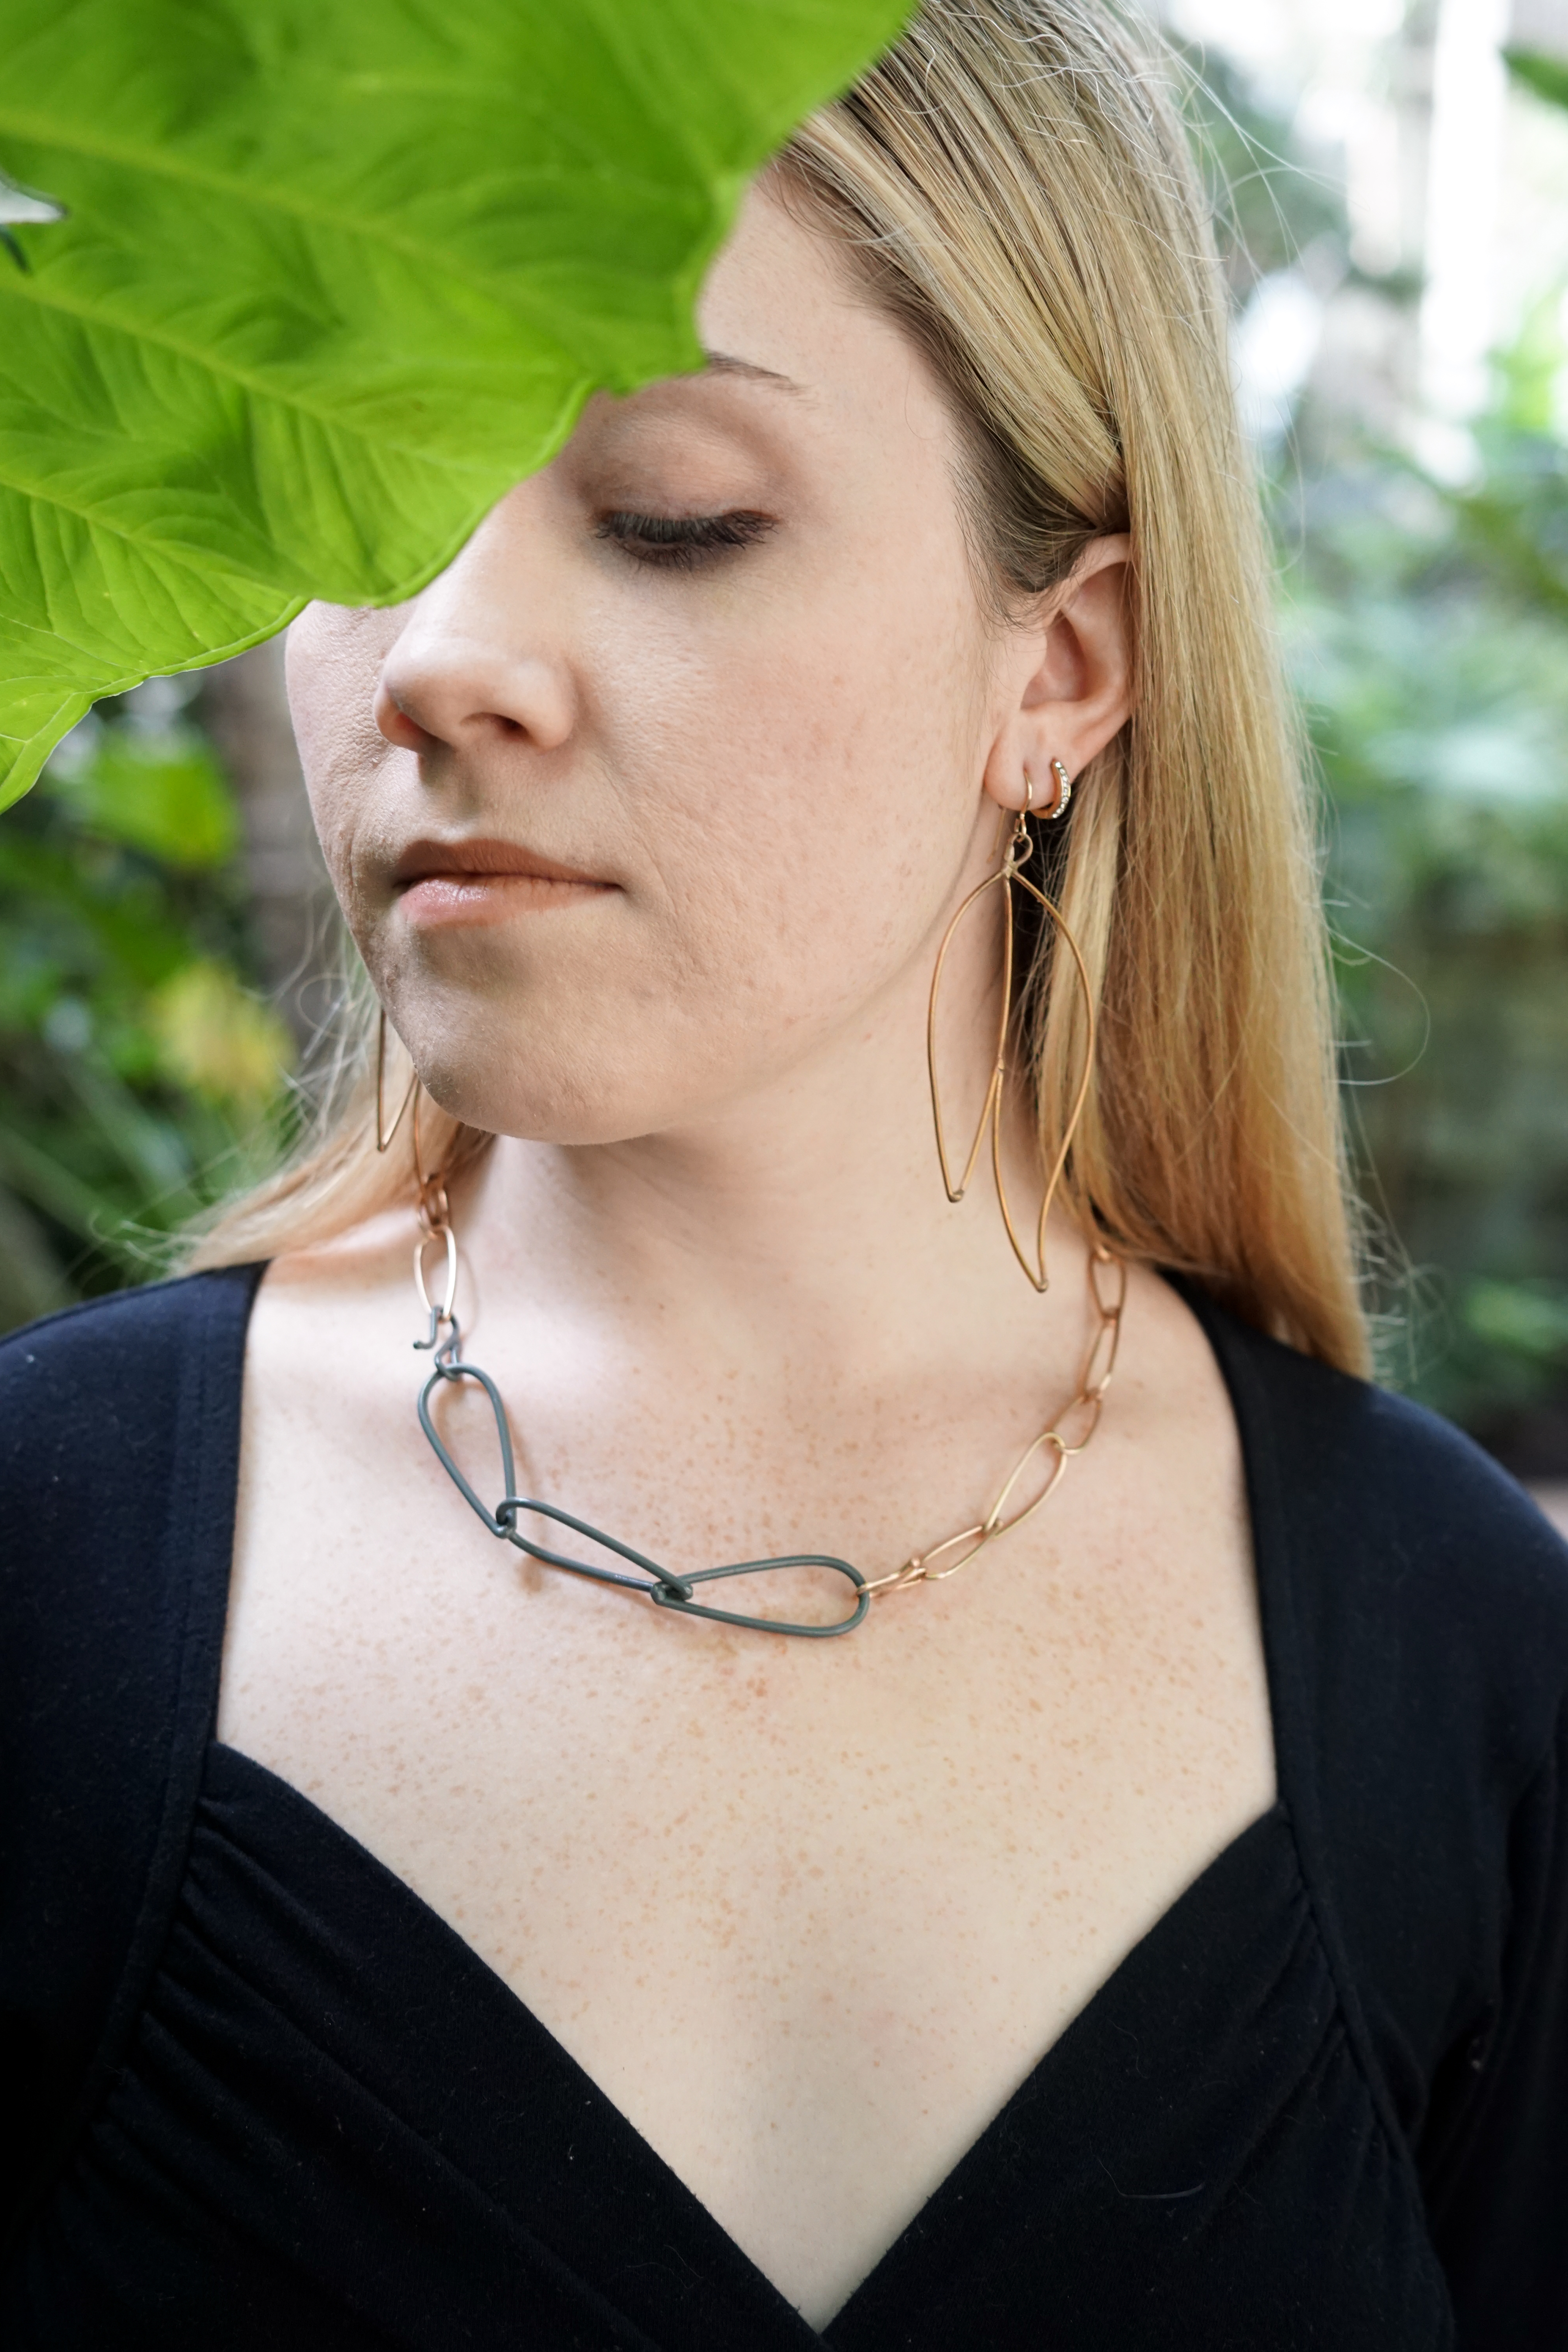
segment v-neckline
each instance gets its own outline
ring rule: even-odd
[[[417,1920],[423,1935],[444,1940],[455,1969],[485,1982],[490,2003],[514,2021],[518,2034],[542,2046],[560,2080],[602,2113],[664,2196],[682,2209],[696,2235],[707,2237],[722,2254],[722,2265],[798,2331],[799,2345],[830,2347],[898,2265],[901,2254],[916,2233],[939,2226],[946,2211],[964,2198],[966,2179],[984,2164],[1020,2111],[1049,2096],[1051,2078],[1071,2065],[1083,2043],[1115,2027],[1112,2014],[1129,1979],[1157,1962],[1161,1946],[1177,1942],[1218,1881],[1243,1866],[1260,1843],[1291,1836],[1287,1809],[1279,1799],[1225,1845],[1127,1951],[977,2135],[822,2328],[817,2331],[541,2019],[447,1919],[399,1874],[296,1786],[255,1759],[214,1738],[210,1749],[308,1822],[317,1840],[329,1840],[346,1865],[373,1882],[383,1903]]]
[[[558,2066],[598,2102],[644,2163],[743,2278],[799,2331],[798,2344],[833,2346],[838,2331],[852,2322],[916,2232],[963,2194],[962,2181],[1005,2133],[1013,2114],[1042,2095],[1051,2076],[1100,2029],[1129,1978],[1162,1943],[1176,1939],[1218,1878],[1271,1834],[1289,1841],[1292,1870],[1299,1874],[1298,1831],[1288,1799],[1285,1751],[1290,1743],[1281,1653],[1290,1606],[1278,1552],[1287,1535],[1274,1503],[1274,1466],[1269,1430],[1255,1416],[1243,1375],[1212,1302],[1193,1285],[1160,1270],[1195,1317],[1220,1371],[1236,1424],[1244,1475],[1276,1768],[1276,1800],[1221,1849],[1123,1956],[956,2161],[820,2332],[811,2326],[545,2024],[455,1927],[403,1879],[294,1785],[252,1758],[213,1738],[209,1745],[264,1779],[382,1880],[383,1891],[446,1937],[460,1965],[481,1972],[509,2006],[519,2027],[541,2038]],[[243,1383],[245,1337],[264,1264],[248,1269],[240,1337]],[[238,1444],[232,1455],[231,1529],[237,1499]],[[218,1654],[226,1613],[226,1574],[218,1626]]]

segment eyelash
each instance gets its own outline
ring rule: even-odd
[[[657,569],[690,571],[713,559],[758,543],[774,529],[773,519],[753,511],[737,510],[714,516],[671,517],[617,510],[605,516],[596,526],[596,536],[618,545],[634,561]]]

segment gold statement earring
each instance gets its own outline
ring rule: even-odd
[[[418,1073],[414,1072],[390,1127],[385,1124],[384,1090],[387,1026],[385,1008],[379,1007],[376,1062],[375,1137],[377,1152],[383,1155],[391,1145],[419,1087]]]
[[[415,1069],[390,1125],[386,1125],[384,1090],[387,1025],[384,1006],[379,1011],[376,1065],[375,1139],[378,1153],[386,1153],[412,1104],[411,1140],[419,1226],[413,1258],[414,1279],[418,1294],[431,1318],[431,1339],[417,1345],[434,1347],[442,1324],[452,1326],[457,1275],[457,1248],[451,1223],[444,1167],[426,1171],[421,1132],[421,1081]],[[425,1276],[425,1250],[432,1240],[445,1246],[444,1304],[438,1308],[428,1294]]]
[[[1033,782],[1024,771],[1025,803],[1015,818],[999,868],[967,895],[948,924],[939,947],[932,979],[928,1015],[928,1066],[938,1159],[946,1195],[955,1204],[964,1199],[989,1128],[993,1172],[1006,1232],[1020,1267],[1039,1292],[1050,1287],[1045,1255],[1046,1223],[1086,1100],[1096,1048],[1093,1000],[1084,959],[1061,911],[1044,891],[1019,871],[1035,848],[1028,820],[1033,813]],[[1027,1253],[1018,1233],[1006,1192],[1001,1153],[1001,1127],[1006,1097],[1009,1035],[1013,1006],[1014,929],[1012,891],[1015,883],[1029,893],[1045,911],[1071,954],[1084,994],[1088,1034],[1083,1068],[1067,1126],[1046,1184],[1036,1224],[1032,1254]],[[998,883],[1005,901],[1003,970],[995,1055],[987,1092],[969,1151],[956,1183],[947,1148],[936,1067],[936,1035],[939,992],[946,953],[964,916]],[[1041,813],[1043,822],[1055,822],[1064,814],[1071,796],[1071,781],[1060,759],[1050,762],[1056,789],[1051,808]]]

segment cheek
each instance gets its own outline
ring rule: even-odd
[[[381,666],[400,625],[396,611],[356,612],[319,604],[309,606],[289,628],[286,643],[286,678],[290,714],[315,823],[335,886],[347,903],[350,889],[350,854],[355,825],[372,780],[389,749],[374,722],[373,699]]]
[[[950,890],[969,841],[980,774],[984,664],[974,594],[947,565],[912,568],[898,588],[853,566],[842,581],[773,600],[761,619],[737,597],[735,623],[684,658],[652,638],[626,649],[609,671],[624,689],[629,823],[657,812],[644,854],[685,918],[688,952],[711,951],[715,982],[761,987],[801,1013],[883,979],[888,961],[920,942]]]

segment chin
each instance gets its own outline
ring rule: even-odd
[[[515,1050],[488,1056],[459,1057],[436,1052],[418,1055],[425,1091],[442,1110],[480,1130],[521,1140],[570,1148],[624,1142],[676,1122],[686,1105],[655,1097],[645,1085],[621,1082],[601,1068],[587,1068],[570,1059],[545,1053],[529,1056],[530,1067],[517,1068]]]

